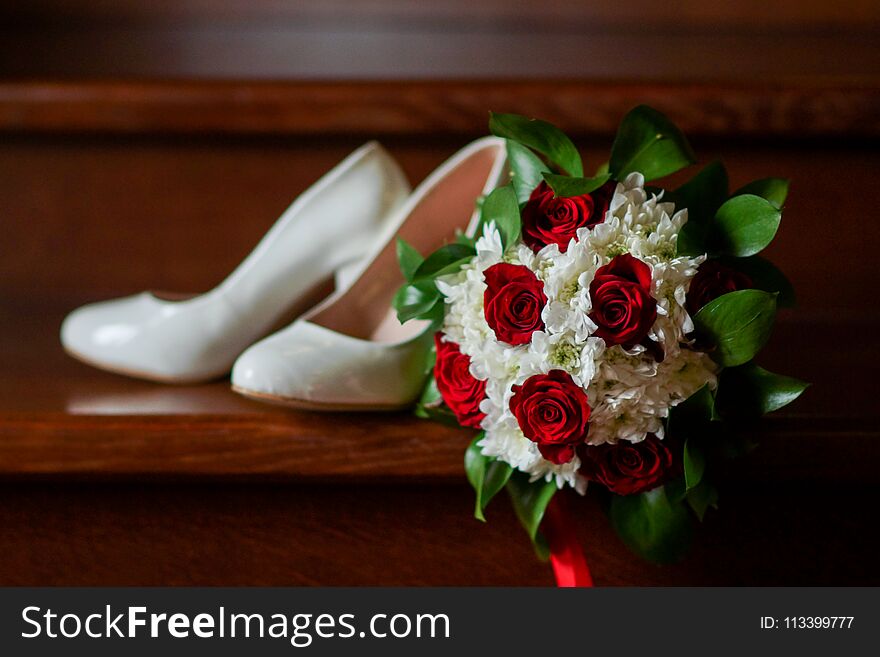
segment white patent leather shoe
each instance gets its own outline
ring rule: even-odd
[[[242,263],[221,284],[206,294],[183,300],[147,293],[83,306],[66,317],[61,329],[62,346],[74,357],[96,367],[118,373],[161,382],[188,383],[210,380],[229,373],[236,358],[252,343],[315,305],[333,290],[333,282],[350,278],[352,265],[372,251],[377,239],[383,239],[388,221],[394,219],[409,196],[410,187],[400,167],[378,143],[372,141],[351,154],[295,200]]]
[[[457,229],[472,235],[480,218],[474,207],[478,197],[491,191],[506,179],[504,140],[488,137],[470,144],[444,163],[417,188],[388,230],[383,243],[365,260],[355,280],[288,327],[251,346],[237,359],[232,372],[232,388],[242,395],[267,402],[314,410],[387,410],[403,408],[415,402],[424,385],[426,360],[434,338],[427,322],[413,320],[400,325],[390,302],[403,281],[397,265],[395,233],[425,254],[455,239]]]

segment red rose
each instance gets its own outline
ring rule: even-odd
[[[443,334],[439,332],[434,335],[437,356],[434,371],[435,382],[443,400],[454,414],[461,425],[480,429],[480,422],[486,415],[479,410],[480,403],[485,397],[486,382],[473,377],[470,372],[470,358],[462,353],[456,343],[441,340]]]
[[[657,317],[656,300],[651,295],[651,270],[646,264],[628,254],[623,254],[615,257],[610,263],[598,269],[590,287],[592,310],[589,316],[598,326],[595,335],[603,339],[608,346],[620,344],[629,347],[639,344],[647,335]]]
[[[733,291],[754,288],[753,282],[749,276],[715,260],[710,260],[701,264],[690,285],[686,300],[686,309],[693,316],[705,305],[716,298]]]
[[[644,440],[638,443],[623,441],[616,444],[605,444],[597,446],[584,446],[579,452],[582,462],[580,472],[590,480],[604,485],[613,493],[620,495],[629,495],[639,493],[656,487],[680,474],[681,466],[665,442],[660,440],[654,434],[649,434]]]
[[[533,251],[537,252],[546,245],[554,243],[558,244],[561,252],[565,252],[571,239],[576,237],[577,229],[584,227],[590,228],[603,222],[617,183],[610,181],[590,194],[568,197],[557,197],[547,182],[541,182],[533,191],[522,212],[522,239]]]
[[[513,345],[528,344],[533,332],[544,329],[541,313],[547,301],[543,288],[543,284],[526,266],[503,263],[498,263],[483,271],[487,288],[484,294],[484,311],[487,322],[498,340]]]
[[[573,382],[569,374],[561,370],[552,370],[548,374],[531,376],[521,385],[514,385],[509,406],[525,436],[537,444],[542,456],[553,463],[562,464],[571,461],[575,453],[575,448],[586,440],[591,411],[585,391]]]

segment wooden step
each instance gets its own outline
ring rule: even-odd
[[[65,356],[57,337],[65,313],[82,303],[148,289],[208,290],[244,256],[296,194],[369,136],[380,135],[415,183],[484,127],[487,109],[521,110],[559,122],[577,136],[589,166],[605,158],[614,126],[625,109],[641,100],[658,105],[694,134],[693,144],[705,161],[721,155],[729,165],[733,186],[767,175],[789,175],[793,182],[781,233],[767,254],[788,273],[799,293],[799,307],[784,312],[761,364],[814,382],[799,402],[753,429],[762,447],[727,473],[720,512],[711,514],[688,562],[662,569],[634,560],[615,536],[593,497],[576,503],[580,534],[600,584],[880,584],[876,540],[864,524],[876,509],[880,467],[880,405],[876,404],[880,317],[873,299],[880,235],[872,219],[876,172],[880,169],[880,86],[843,83],[663,85],[595,82],[485,83],[178,83],[134,82],[0,82],[0,173],[3,237],[0,289],[0,523],[0,584],[551,584],[549,569],[536,561],[503,496],[493,504],[489,526],[475,522],[460,460],[470,433],[427,423],[405,414],[306,414],[257,404],[232,394],[226,382],[167,388],[96,371]]]

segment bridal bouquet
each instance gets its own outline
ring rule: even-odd
[[[743,453],[752,447],[735,426],[786,405],[799,396],[807,384],[763,369],[753,361],[771,334],[777,307],[794,303],[793,289],[780,270],[757,254],[771,242],[779,227],[788,181],[772,178],[757,180],[730,194],[726,171],[720,163],[709,164],[681,186],[670,188],[649,184],[696,162],[686,138],[664,115],[640,105],[623,118],[607,162],[587,178],[578,150],[560,130],[545,122],[510,114],[491,114],[490,132],[506,139],[511,182],[480,200],[480,224],[474,238],[464,235],[424,258],[405,242],[398,242],[398,256],[406,281],[394,301],[400,319],[431,319],[437,326],[432,378],[416,410],[420,416],[452,422],[480,431],[465,452],[466,475],[476,491],[475,516],[483,521],[486,506],[503,487],[541,557],[550,552],[542,521],[555,492],[569,486],[581,494],[599,489],[616,532],[633,551],[654,562],[680,560],[688,546],[693,517],[701,520],[719,498],[712,478],[722,458]]]

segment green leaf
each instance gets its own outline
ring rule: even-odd
[[[521,221],[517,197],[511,185],[505,185],[494,190],[487,196],[483,204],[481,214],[481,225],[486,225],[493,220],[501,235],[502,243],[505,248],[513,244],[519,239],[521,232]]]
[[[700,340],[707,341],[715,347],[712,357],[719,364],[726,367],[740,365],[752,359],[764,345],[770,337],[776,313],[776,295],[759,290],[748,289],[728,293],[711,301],[696,314],[694,321]]]
[[[782,208],[788,194],[790,181],[786,179],[778,178],[766,178],[751,182],[734,192],[733,196],[744,195],[748,194],[758,196],[767,200],[778,209]]]
[[[482,493],[479,497],[478,501],[481,506],[483,511],[494,496],[504,488],[511,475],[513,470],[511,466],[497,459],[492,459],[486,470]]]
[[[468,479],[476,493],[475,517],[481,521],[485,521],[484,511],[489,502],[507,483],[513,470],[511,466],[494,458],[484,456],[477,444],[485,436],[481,431],[472,441],[465,453],[465,468]]]
[[[688,222],[683,226],[678,235],[676,243],[676,251],[678,255],[695,256],[705,254],[707,251],[705,244],[708,227],[698,222],[693,222],[688,218]]]
[[[724,370],[721,375],[719,386],[719,405],[737,415],[748,416],[760,416],[777,410],[796,400],[810,384],[792,377],[775,374],[750,362],[740,366]]]
[[[414,273],[413,278],[415,282],[433,279],[440,276],[456,272],[460,269],[462,265],[470,261],[476,254],[474,247],[456,242],[442,246],[427,257],[418,267]]]
[[[396,249],[399,266],[402,273],[406,281],[412,281],[413,276],[423,261],[421,254],[412,246],[400,237],[398,237],[396,243]]]
[[[591,178],[583,178],[555,175],[557,174],[544,173],[543,178],[553,190],[556,196],[565,198],[589,194],[605,184],[610,178],[610,174],[606,174]]]
[[[423,406],[437,406],[443,403],[442,396],[436,384],[436,379],[431,375],[419,399],[419,404]]]
[[[445,316],[445,312],[446,308],[444,299],[441,297],[428,312],[422,314],[419,318],[430,322],[431,324],[430,330],[432,333],[441,329]]]
[[[698,442],[692,438],[685,440],[683,462],[686,486],[686,490],[688,491],[697,486],[702,479],[705,469],[705,456],[702,450],[698,446]]]
[[[631,172],[641,172],[647,180],[661,178],[695,162],[695,157],[686,139],[679,129],[663,114],[645,105],[640,105],[632,110],[623,118],[612,147],[609,167],[612,174],[616,180],[621,180]]]
[[[683,503],[674,499],[669,493],[666,486],[662,486],[637,495],[612,497],[610,512],[612,524],[620,537],[631,550],[644,558],[657,563],[673,563],[681,560],[689,548],[692,535],[692,526],[690,517]]]
[[[491,133],[497,136],[516,141],[538,152],[564,173],[574,176],[583,176],[583,169],[580,155],[571,140],[559,129],[550,123],[514,114],[506,114],[490,113],[489,129]]]
[[[778,229],[781,219],[781,211],[767,200],[758,196],[746,194],[732,197],[719,208],[711,225],[708,238],[709,250],[716,254],[742,257],[751,256],[759,252],[772,241]]]
[[[609,161],[605,161],[598,167],[594,175],[597,177],[608,174],[610,174],[609,169],[610,165]]]
[[[767,292],[778,293],[777,307],[792,307],[796,305],[796,296],[794,288],[783,272],[776,267],[773,263],[760,256],[756,255],[745,258],[737,258],[729,257],[720,259],[723,263],[749,276],[756,288]]]
[[[448,426],[460,429],[461,427],[454,413],[444,405],[437,406],[417,404],[414,410],[414,415],[417,417],[439,423]]]
[[[475,248],[476,238],[467,235],[460,231],[457,231],[455,239],[455,243],[467,246],[473,249]]]
[[[735,432],[731,430],[721,435],[718,445],[718,452],[723,458],[730,459],[734,459],[744,457],[748,455],[758,447],[758,443],[750,436],[741,432]],[[725,424],[721,426],[729,426]]]
[[[437,354],[435,345],[432,344],[430,348],[426,353],[424,361],[424,367],[422,371],[425,376],[432,375],[435,367],[436,363]]]
[[[698,255],[706,253],[706,239],[710,223],[719,207],[724,203],[728,193],[728,175],[722,163],[715,161],[705,167],[689,181],[665,197],[674,202],[676,211],[686,207],[689,219],[680,232],[677,241],[677,250],[680,255]]]
[[[403,323],[411,319],[419,318],[426,319],[433,316],[431,312],[435,312],[438,304],[442,313],[443,303],[439,292],[432,281],[423,281],[402,285],[393,298],[392,305],[396,310],[399,321]]]
[[[715,396],[707,383],[683,402],[672,408],[666,423],[667,434],[684,443],[683,454],[684,483],[682,495],[688,490],[698,485],[703,476],[706,464],[704,445],[707,436],[717,433],[718,424],[712,424],[721,418],[715,410]]]
[[[714,161],[706,166],[692,178],[670,194],[676,205],[676,210],[687,207],[688,213],[688,221],[707,222],[712,219],[717,211],[727,198],[728,194],[728,175],[726,169],[720,161]]]
[[[434,375],[434,370],[437,356],[436,347],[432,344],[426,355],[423,369],[423,373],[427,380],[426,384],[419,399],[414,408],[414,415],[421,418],[430,419],[436,414],[444,411],[450,415],[455,423],[454,425],[458,426],[457,420],[450,410],[445,408],[442,397],[436,383]]]
[[[718,491],[716,487],[704,479],[694,488],[688,490],[686,500],[700,521],[702,522],[709,507],[718,509]]]
[[[720,419],[715,410],[715,396],[707,384],[702,387],[685,400],[671,409],[668,425],[669,427],[676,426],[676,436],[681,432],[694,428],[699,432],[703,430],[708,423]]]
[[[532,540],[536,552],[543,561],[549,557],[549,549],[545,540],[538,530],[548,504],[557,490],[555,482],[538,481],[533,483],[529,483],[529,476],[524,473],[517,471],[508,480],[506,487],[511,499],[516,515]]]
[[[667,498],[672,505],[684,501],[686,494],[686,484],[683,476],[666,483],[665,486]]]
[[[509,139],[505,142],[507,146],[508,164],[511,172],[511,181],[520,205],[526,203],[534,189],[543,181],[542,173],[549,171],[549,167],[529,149],[515,141]]]

